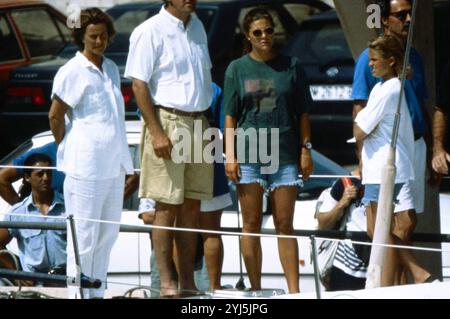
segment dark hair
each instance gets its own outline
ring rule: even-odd
[[[51,167],[52,164],[53,166],[53,162],[51,158],[47,155],[43,153],[33,153],[25,159],[24,164],[24,166],[33,166],[37,163],[40,162],[49,163]],[[30,175],[33,170],[34,169],[29,168],[25,168],[24,171],[24,175]]]
[[[391,10],[391,1],[393,0],[377,0],[376,4],[380,7],[381,11],[381,17],[386,19],[389,17]],[[412,4],[412,0],[405,0],[408,2],[411,4]]]
[[[52,159],[47,155],[42,153],[34,153],[27,157],[24,162],[24,166],[33,166],[37,163],[40,162],[49,163],[51,167],[51,165],[53,165]],[[30,195],[31,191],[31,185],[26,181],[25,177],[24,177],[22,181],[22,184],[18,192],[19,196],[19,199],[22,200],[26,197]],[[24,169],[24,176],[28,176],[30,176],[30,175],[33,170],[34,169],[29,168],[25,168],[27,169]]]
[[[250,27],[250,26],[253,22],[262,19],[270,20],[268,21],[274,26],[273,18],[272,17],[268,10],[264,7],[256,7],[248,12],[245,16],[243,20],[243,28],[245,33],[249,33]]]
[[[72,31],[72,35],[74,43],[82,50],[84,49],[83,37],[84,37],[87,27],[91,24],[105,24],[108,34],[108,44],[111,43],[116,33],[111,17],[100,9],[98,8],[88,8],[81,11],[80,18],[80,28],[75,27]]]
[[[266,7],[256,7],[248,12],[245,16],[243,20],[243,29],[246,36],[249,33],[250,27],[253,22],[258,20],[265,19],[269,21],[273,28],[275,25],[272,16],[269,11]],[[247,53],[251,51],[251,43],[248,41],[247,37],[244,37],[244,52]]]
[[[404,53],[405,49],[403,44],[397,37],[388,35],[384,35],[375,39],[369,43],[369,48],[377,51],[381,53],[382,57],[386,59],[393,57],[395,61],[394,69],[398,76],[401,74],[403,66],[404,58]],[[411,72],[410,67],[406,71],[407,73]]]

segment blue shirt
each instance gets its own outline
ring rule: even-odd
[[[421,56],[414,48],[411,48],[410,57],[410,63],[413,69],[413,79],[405,81],[405,94],[409,111],[411,116],[415,136],[418,137],[423,135],[425,131],[425,120],[421,105],[422,101],[428,99],[427,88],[426,89],[424,69]],[[369,65],[369,49],[365,49],[361,54],[356,63],[355,67],[353,83],[352,96],[352,100],[367,100],[372,89],[375,85],[383,79],[379,78],[375,78],[372,74]]]
[[[13,165],[18,166],[23,166],[26,159],[31,155],[37,153],[41,153],[46,155],[50,157],[52,161],[52,165],[56,164],[57,145],[55,142],[51,142],[40,147],[32,149],[27,152],[14,160],[13,161]],[[64,173],[56,170],[52,170],[52,188],[58,192],[63,193],[63,186],[65,177]],[[18,171],[19,176],[23,177],[25,171],[21,168],[16,168],[17,173]]]
[[[213,98],[211,106],[211,111],[213,118],[213,125],[221,130],[223,134],[224,128],[224,121],[223,102],[223,98],[222,89],[218,85],[213,82],[212,84],[213,94]],[[214,176],[213,197],[220,196],[229,193],[228,180],[225,174],[225,170],[223,162],[214,162]]]
[[[218,85],[213,82],[212,84],[213,94],[213,98],[211,106],[211,111],[213,115],[214,125],[221,130],[222,134],[224,131],[224,120],[225,116],[223,110],[223,97],[222,90]]]
[[[24,229],[13,228],[9,230],[10,235],[16,238],[18,243],[20,262],[23,270],[29,272],[47,272],[54,267],[66,264],[66,231],[58,230]],[[42,218],[34,216],[42,216],[40,212],[33,202],[31,194],[21,202],[14,205],[11,209],[8,215],[5,216],[5,221],[22,222],[43,222],[47,223],[64,222],[64,220],[53,218]],[[48,212],[47,216],[61,216],[65,214],[65,209],[63,195],[55,191],[53,200]],[[20,214],[28,216],[18,216],[13,214]]]

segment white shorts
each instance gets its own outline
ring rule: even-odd
[[[203,212],[212,212],[216,211],[221,210],[233,204],[230,193],[225,193],[227,194],[220,195],[213,198],[209,200],[201,200],[201,206],[200,211]]]
[[[424,139],[420,137],[415,143],[415,156],[414,161],[415,179],[405,183],[397,197],[398,202],[395,206],[394,211],[396,213],[404,211],[411,209],[415,209],[417,214],[423,213],[424,209],[425,178],[426,170],[426,145]]]
[[[149,198],[141,198],[139,204],[139,209],[138,207],[139,213],[140,213],[152,211],[155,211],[155,206],[156,204],[154,200]]]

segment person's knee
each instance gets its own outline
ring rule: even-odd
[[[416,227],[417,223],[417,218],[416,214],[414,210],[408,210],[408,211],[397,213],[394,217],[394,221],[393,234],[397,237],[402,241],[408,241],[410,238],[412,233]]]
[[[243,230],[246,232],[259,232],[261,228],[261,219],[255,216],[255,217],[246,218],[243,224]]]
[[[287,235],[293,234],[294,229],[293,227],[293,223],[289,220],[284,219],[280,219],[275,221],[275,227],[278,234]]]
[[[242,210],[243,220],[243,231],[246,232],[259,232],[261,228],[262,222],[262,213],[258,209],[250,208],[252,209],[247,208]]]
[[[154,221],[155,217],[155,211],[148,211],[146,212],[141,212],[143,213],[139,214],[139,218],[142,219],[145,225],[152,225]]]

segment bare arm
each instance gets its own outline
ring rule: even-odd
[[[300,120],[300,139],[302,147],[301,146],[300,165],[300,170],[302,174],[302,179],[307,180],[312,173],[314,168],[313,162],[311,154],[311,150],[307,149],[303,147],[305,143],[311,141],[311,129],[309,117],[309,113],[301,113]]]
[[[152,143],[156,156],[161,157],[167,160],[171,160],[172,143],[163,130],[156,116],[155,108],[151,99],[149,89],[147,83],[143,81],[137,79],[133,79],[132,84],[132,88],[136,98],[139,109],[141,110],[142,116],[150,134]]]
[[[434,171],[441,174],[448,174],[448,166],[447,162],[450,161],[450,155],[446,151],[444,145],[445,141],[447,121],[447,117],[445,113],[439,108],[435,108],[435,112],[433,116],[433,122],[432,126],[433,134],[433,149],[432,166]]]
[[[346,188],[340,200],[333,209],[328,212],[323,212],[319,213],[317,217],[318,221],[318,226],[319,230],[328,230],[335,229],[338,224],[342,218],[345,210],[350,204],[352,199],[357,197],[357,189],[354,185]]]
[[[8,231],[8,229],[4,228],[0,228],[0,250],[6,249],[6,245],[10,242],[12,238]]]
[[[0,250],[6,250],[6,246],[11,240],[12,239],[7,229],[5,228],[0,228]],[[0,268],[12,269],[16,269],[13,261],[9,255],[4,253],[0,254]]]
[[[352,116],[353,124],[353,132],[355,129],[355,125],[356,127],[355,120],[355,119],[357,115],[367,104],[367,100],[355,100],[353,104]],[[356,147],[356,149],[357,157],[359,161],[361,160],[362,144],[362,140],[359,140],[357,139],[355,147]]]
[[[20,179],[20,176],[15,168],[5,168],[0,171],[0,196],[7,202],[12,205],[19,202],[19,196],[13,187],[12,184],[16,181]]]
[[[359,142],[362,143],[362,141],[366,138],[368,134],[367,134],[355,123],[354,122],[353,129],[353,133],[357,143]]]
[[[56,142],[58,144],[63,140],[65,133],[65,122],[64,117],[70,107],[65,103],[57,96],[55,95],[53,99],[51,107],[49,113],[49,121],[50,127]]]
[[[138,174],[135,174],[131,175],[127,175],[125,178],[125,184],[124,195],[124,199],[126,199],[130,196],[135,192],[139,185],[139,176]]]
[[[225,146],[226,162],[225,167],[226,175],[230,180],[234,182],[238,182],[240,177],[239,163],[237,161],[235,151],[235,131],[237,123],[236,118],[232,116],[226,115],[225,120],[225,137],[224,135],[225,142]]]

